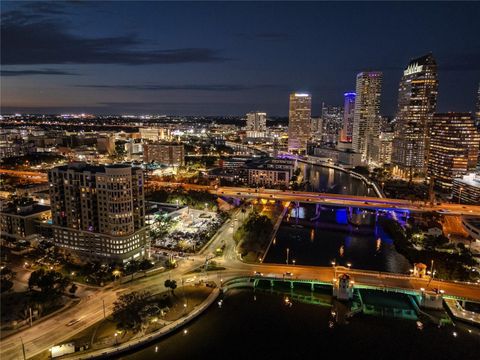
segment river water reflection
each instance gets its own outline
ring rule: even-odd
[[[286,263],[288,250],[288,262],[305,265],[330,266],[333,260],[336,264],[345,266],[350,263],[353,268],[400,273],[408,273],[411,266],[404,256],[400,255],[395,249],[392,238],[379,226],[375,213],[354,209],[323,206],[316,206],[312,204],[299,204],[299,208],[294,206],[288,215],[289,221],[281,225],[266,257],[264,262],[275,263]],[[345,194],[374,196],[373,190],[360,180],[355,178],[344,172],[314,165],[304,164],[299,164],[305,179],[309,181],[311,190]],[[356,222],[361,226],[352,225],[352,219]],[[388,216],[382,214],[378,216]]]
[[[331,308],[294,302],[292,306],[286,306],[282,296],[245,290],[228,293],[221,308],[215,305],[209,308],[201,317],[178,332],[133,354],[125,355],[123,359],[137,360],[158,359],[318,359],[326,358],[339,359],[351,358],[362,359],[478,359],[480,344],[478,334],[465,332],[460,329],[454,329],[457,336],[453,336],[452,328],[438,328],[434,325],[426,325],[423,330],[417,329],[415,321],[363,315],[359,314],[350,319],[348,324],[337,325],[330,329]]]

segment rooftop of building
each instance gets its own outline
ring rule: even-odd
[[[431,52],[429,53],[424,55],[410,60],[409,65],[413,64],[422,65],[427,65],[436,64],[435,60],[432,53]]]
[[[474,228],[480,229],[480,217],[464,217],[463,220],[464,223],[469,225],[472,227],[476,227]]]
[[[267,169],[274,170],[279,169],[284,170],[285,166],[289,166],[293,167],[294,165],[294,160],[288,159],[266,158],[261,158],[254,160],[247,164],[248,169]]]
[[[480,188],[480,175],[470,174],[468,175],[466,175],[462,178],[454,179],[454,182],[459,182],[466,185]]]
[[[90,164],[82,162],[69,163],[71,164],[59,166],[53,169],[58,169],[63,171],[72,170],[95,173],[104,173],[108,168],[113,169],[118,169],[127,168],[138,169],[138,167],[133,166],[129,164],[118,164],[98,165]]]
[[[21,206],[19,204],[18,206],[12,203],[8,204],[5,208],[0,211],[1,214],[5,214],[25,216],[26,217],[47,211],[48,211],[52,208],[49,206],[39,204],[35,202]]]

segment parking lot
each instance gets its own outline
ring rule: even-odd
[[[222,224],[224,220],[221,216],[214,212],[191,209],[186,212],[184,212],[175,219],[176,223],[168,233],[161,238],[156,240],[153,246],[157,248],[182,252],[187,252],[192,253],[200,249],[215,233]]]

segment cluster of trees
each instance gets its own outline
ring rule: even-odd
[[[118,329],[135,333],[144,330],[144,326],[152,316],[156,316],[161,312],[161,308],[170,304],[167,294],[161,299],[156,299],[150,292],[146,291],[138,292],[139,291],[134,291],[127,294],[119,295],[117,300],[114,303],[114,307],[112,315],[114,320],[117,324]],[[164,284],[166,288],[170,289],[171,294],[174,295],[174,291],[177,287],[177,281],[167,279]]]
[[[395,221],[391,219],[380,218],[380,223],[387,233],[393,238],[396,250],[407,258],[410,263],[419,263],[430,264],[433,259],[436,272],[436,277],[448,280],[455,280],[468,281],[475,280],[476,273],[469,271],[469,267],[473,266],[477,263],[465,247],[459,247],[459,252],[453,253],[436,251],[436,247],[444,246],[446,238],[442,236],[434,237],[425,237],[425,248],[421,250],[415,249],[412,245],[417,240],[413,240],[413,234],[411,230],[406,231]]]
[[[45,270],[42,268],[31,273],[28,283],[28,289],[31,291],[37,291],[42,298],[56,297],[64,293],[66,288],[70,283],[69,279],[64,276],[61,273],[54,270]]]
[[[57,154],[47,153],[36,153],[32,154],[6,158],[1,161],[4,166],[13,166],[34,165],[39,165],[42,163],[52,164],[61,160],[65,160],[65,157]]]
[[[196,209],[205,209],[205,204],[207,204],[209,210],[216,210],[216,195],[211,194],[206,191],[199,191],[189,190],[174,188],[167,188],[154,191],[148,196],[149,200],[153,201],[169,203],[176,204],[178,200],[178,205],[187,205]]]
[[[405,199],[415,201],[424,201],[428,200],[429,196],[429,190],[427,185],[420,183],[411,183],[407,181],[401,180],[395,179],[397,180],[388,180],[384,182],[383,190],[388,197],[393,198]]]
[[[151,313],[147,307],[151,293],[147,291],[139,292],[135,291],[130,293],[121,295],[118,298],[114,303],[114,307],[112,315],[117,324],[117,328],[121,330],[136,332],[142,329],[143,324],[150,314]]]
[[[267,245],[273,230],[273,224],[271,220],[268,216],[260,215],[257,211],[253,211],[249,216],[245,222],[238,228],[233,237],[238,245],[242,255],[244,257],[248,255],[253,259],[257,259],[258,255],[262,253]]]

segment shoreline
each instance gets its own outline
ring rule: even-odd
[[[203,302],[183,317],[173,322],[150,334],[139,338],[135,338],[128,341],[117,346],[97,350],[87,353],[66,355],[59,358],[62,359],[75,360],[90,359],[99,359],[106,358],[128,352],[149,344],[151,342],[166,336],[179,329],[199,316],[207,309],[209,308],[218,297],[221,292],[219,288],[214,288],[213,290]]]

